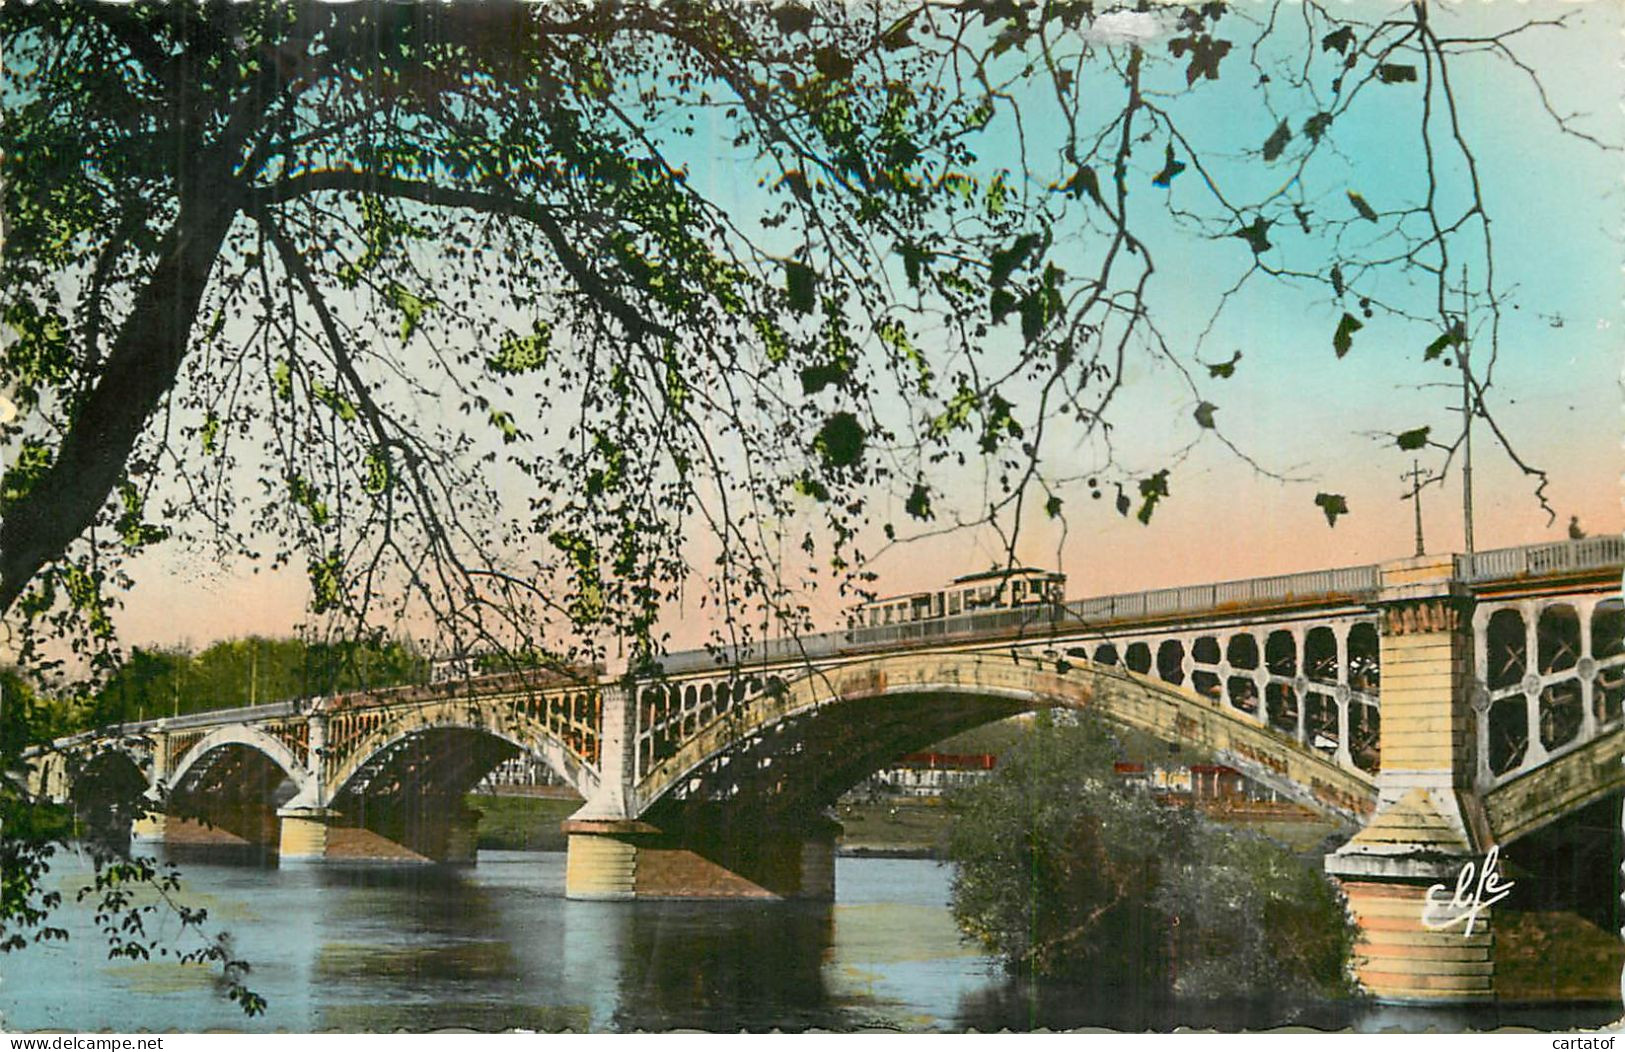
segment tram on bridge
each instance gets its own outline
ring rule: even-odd
[[[1052,604],[1057,606],[1065,602],[1065,573],[1026,567],[1013,567],[963,575],[955,578],[945,589],[912,593],[873,600],[860,605],[856,613],[856,627],[877,627],[935,619],[986,610],[1003,610]]]

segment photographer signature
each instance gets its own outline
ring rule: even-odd
[[[1446,885],[1442,883],[1428,887],[1421,915],[1422,925],[1431,930],[1442,930],[1465,923],[1464,935],[1471,936],[1480,913],[1510,894],[1515,882],[1503,879],[1498,867],[1499,847],[1492,846],[1479,867],[1469,860],[1460,870],[1453,893],[1445,898]]]

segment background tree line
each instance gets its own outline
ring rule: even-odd
[[[199,652],[188,647],[132,647],[121,664],[90,694],[56,691],[39,692],[15,669],[3,670],[7,706],[13,708],[20,725],[32,721],[34,740],[58,737],[81,730],[193,713],[353,691],[429,682],[431,662],[410,641],[378,640],[327,642],[309,642],[298,638],[252,636],[213,643]]]
[[[101,725],[351,691],[429,681],[429,661],[410,641],[378,640],[339,642],[308,642],[300,639],[254,636],[214,643],[198,652],[184,647],[133,647],[122,664],[90,698],[90,725]]]

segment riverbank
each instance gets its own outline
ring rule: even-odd
[[[476,846],[482,850],[523,851],[565,851],[567,840],[559,825],[582,806],[582,799],[567,791],[490,794],[469,794],[465,804],[481,813]]]

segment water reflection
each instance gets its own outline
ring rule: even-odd
[[[68,911],[73,940],[7,957],[0,1007],[6,1029],[423,1031],[444,1028],[599,1031],[872,1029],[919,1030],[1255,1028],[1294,1025],[1333,1029],[1460,1029],[1516,1025],[1558,1029],[1605,1026],[1618,1017],[1618,1005],[1496,1006],[1463,1013],[1357,1006],[1305,1006],[1149,1001],[1128,994],[1087,1000],[1074,990],[1014,982],[961,941],[946,908],[950,870],[929,860],[839,859],[836,903],[576,902],[563,899],[564,856],[557,853],[484,853],[474,869],[226,865],[183,854],[184,902],[209,909],[212,927],[230,930],[237,954],[254,963],[252,986],[271,1001],[268,1016],[251,1022],[218,995],[211,970],[166,963],[110,962],[86,911]],[[60,871],[53,876],[69,902],[78,877]]]
[[[683,1029],[725,1030],[804,1029],[815,1027],[842,1027],[841,1006],[833,1003],[822,972],[833,940],[834,910],[828,903],[639,903],[626,910],[627,933],[622,949],[618,1004],[612,1027],[619,1031]]]
[[[956,1018],[956,1028],[976,1031],[1104,1029],[1133,1032],[1167,1032],[1184,1029],[1232,1032],[1289,1028],[1370,1033],[1395,1032],[1409,1033],[1487,1031],[1506,1027],[1550,1031],[1606,1028],[1617,1024],[1621,1008],[1616,1002],[1582,1002],[1433,1007],[1380,1005],[1369,1001],[1290,1003],[1272,1000],[1142,998],[1124,990],[1111,997],[1082,993],[1076,988],[1010,979],[966,994]]]

